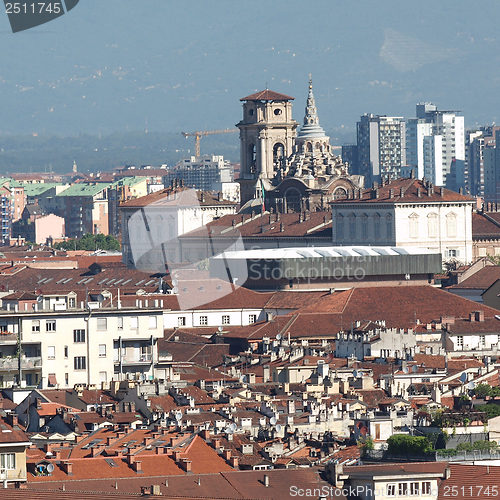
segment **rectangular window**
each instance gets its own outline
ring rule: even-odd
[[[387,487],[387,496],[396,496],[396,485],[394,484],[388,484]]]
[[[431,493],[431,482],[422,482],[422,494],[425,495],[430,495]]]
[[[65,373],[65,382],[66,388],[69,384],[69,374],[67,373]]]
[[[462,349],[463,349],[464,344],[464,340],[463,336],[457,336],[457,348]]]
[[[257,320],[257,315],[255,314],[250,314],[249,317],[249,324],[252,324],[256,322]]]
[[[68,346],[64,346],[64,357],[67,358],[68,358]]]
[[[0,467],[1,469],[10,470],[15,470],[16,466],[15,453],[5,453],[0,455]]]
[[[186,324],[186,317],[182,316],[181,316],[179,317],[178,318],[178,326],[185,326]]]
[[[479,338],[479,344],[481,348],[482,346],[482,348],[486,346],[486,340],[485,335],[480,335]]]
[[[85,330],[83,329],[76,329],[73,331],[74,343],[84,343],[85,341]]]
[[[74,357],[74,369],[77,370],[85,370],[86,368],[86,357],[84,356],[76,356],[78,357]]]
[[[47,355],[48,359],[55,359],[55,346],[48,346],[47,349]]]
[[[99,357],[101,358],[106,357],[106,344],[100,344],[99,347]]]
[[[97,318],[97,330],[100,331],[106,331],[107,329],[107,318]]]
[[[207,326],[208,324],[208,316],[200,316],[199,322],[200,326]]]
[[[138,329],[138,317],[131,317],[130,320],[130,328],[133,329]]]
[[[157,327],[157,317],[155,316],[150,316],[149,319],[149,329],[156,329]]]
[[[408,492],[408,483],[399,483],[398,488],[398,495],[401,496],[407,496]]]
[[[119,317],[117,318],[118,322],[118,327],[117,325],[118,330],[123,330],[123,317]]]
[[[74,298],[69,298],[69,308],[75,308],[76,306],[76,299]]]
[[[40,331],[40,320],[33,320],[32,323],[32,333],[39,333]]]
[[[230,323],[230,316],[228,315],[223,315],[222,318],[222,324],[225,325],[229,325]]]
[[[411,484],[410,482],[410,495],[416,496],[420,494],[420,483],[416,482],[412,482]]]
[[[54,320],[47,320],[46,323],[46,331],[49,332],[55,332],[56,330],[56,321]]]

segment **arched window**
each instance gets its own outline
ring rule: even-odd
[[[273,150],[273,163],[275,167],[276,168],[280,168],[284,160],[285,154],[285,149],[283,144],[278,142],[274,145]]]
[[[343,240],[345,236],[344,229],[344,217],[342,214],[338,214],[336,218],[336,237],[337,241],[341,241]]]
[[[427,216],[428,233],[428,237],[431,238],[436,238],[438,235],[438,216],[436,213],[432,213]]]
[[[351,240],[355,240],[356,238],[356,215],[353,213],[349,215],[349,236]]]
[[[369,231],[369,227],[368,223],[369,219],[368,215],[366,213],[362,215],[361,220],[361,225],[362,239],[366,242],[368,239]]]
[[[347,191],[342,187],[338,187],[334,192],[333,194],[333,198],[334,200],[341,199],[346,199],[347,197]]]
[[[248,148],[249,162],[250,169],[250,173],[255,173],[256,171],[256,148],[255,144],[250,144]]]
[[[312,143],[308,142],[306,148],[307,146],[307,152],[312,152]]]
[[[409,217],[409,237],[412,238],[418,238],[419,234],[418,220],[419,218],[418,214],[414,213],[412,213]]]
[[[373,223],[374,229],[374,237],[376,240],[380,239],[381,225],[380,219],[381,220],[380,214],[376,213],[373,217],[373,219],[374,225]]]
[[[391,214],[387,214],[386,217],[386,235],[387,239],[392,239],[393,237],[393,219]]]
[[[446,227],[447,237],[450,238],[455,238],[457,235],[457,217],[455,213],[451,212],[446,215]]]

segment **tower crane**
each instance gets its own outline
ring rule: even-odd
[[[200,149],[201,137],[212,135],[221,134],[233,133],[238,132],[238,129],[232,128],[234,129],[227,129],[211,130],[188,132],[180,132],[186,138],[191,137],[195,137],[195,155],[198,159],[200,156]]]

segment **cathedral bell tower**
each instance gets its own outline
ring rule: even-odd
[[[279,171],[285,167],[286,159],[292,154],[297,124],[292,118],[292,97],[266,89],[256,93],[240,99],[243,103],[243,119],[236,125],[240,131],[240,179],[241,205],[254,198],[262,197],[262,188],[268,186]]]

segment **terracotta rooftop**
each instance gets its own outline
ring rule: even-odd
[[[283,101],[294,100],[294,97],[293,97],[280,93],[267,89],[263,90],[247,96],[240,99],[240,101]]]
[[[486,213],[480,212],[472,214],[472,233],[473,239],[495,239],[500,238],[500,213]]]
[[[360,193],[356,194],[349,199],[342,199],[331,201],[332,205],[347,203],[413,203],[444,202],[474,202],[474,198],[450,190],[445,188],[433,186],[427,181],[411,178],[401,178],[383,184],[375,188],[362,189]]]
[[[449,289],[472,289],[485,290],[491,286],[494,282],[500,279],[500,266],[486,266],[479,270],[468,278],[457,284],[450,286]]]
[[[120,204],[120,207],[128,208],[155,207],[166,207],[170,206],[175,207],[192,206],[195,202],[201,206],[235,206],[237,203],[219,198],[217,193],[204,191],[196,191],[197,200],[190,195],[193,190],[185,188],[166,188],[166,189],[138,198],[126,201]]]
[[[330,211],[317,211],[319,212],[272,214],[267,213],[254,216],[247,214],[229,214],[211,222],[201,229],[197,229],[182,235],[180,239],[207,238],[208,231],[213,237],[233,239],[241,235],[244,238],[263,238],[320,237],[331,240],[332,222],[332,216]]]

